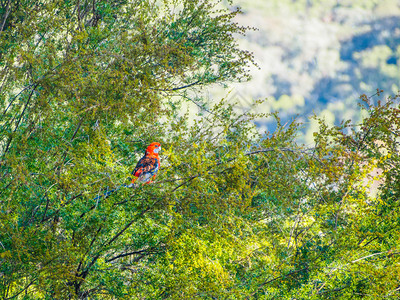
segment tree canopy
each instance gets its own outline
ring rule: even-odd
[[[236,112],[232,104],[224,98],[207,106],[197,92],[215,85],[248,79],[248,65],[253,63],[252,54],[239,48],[234,36],[247,30],[233,21],[239,10],[225,8],[220,1],[204,0],[122,0],[20,1],[2,0],[0,4],[0,177],[0,296],[7,299],[314,299],[399,297],[400,180],[399,165],[400,110],[397,96],[379,101],[380,91],[372,98],[362,95],[361,107],[365,117],[359,125],[345,121],[339,126],[329,127],[320,119],[320,131],[315,133],[315,146],[308,148],[295,142],[301,123],[281,124],[279,116]],[[156,182],[133,189],[122,186],[148,144],[155,141],[162,143],[161,168]],[[274,118],[278,124],[275,132],[259,133],[252,121],[261,117]],[[182,110],[186,101],[201,107],[201,112],[194,117]]]

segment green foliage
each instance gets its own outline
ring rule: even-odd
[[[28,1],[6,2],[12,8],[2,10],[1,52],[0,137],[0,296],[5,299],[252,299],[380,298],[398,298],[399,230],[399,148],[400,112],[397,98],[374,105],[363,95],[365,118],[359,125],[348,122],[332,128],[319,119],[320,131],[315,134],[316,147],[309,149],[295,143],[300,124],[283,124],[277,115],[270,115],[277,123],[276,131],[263,135],[257,131],[252,121],[266,115],[246,113],[238,114],[224,98],[207,108],[189,93],[212,83],[247,79],[247,64],[252,62],[251,54],[238,48],[233,35],[245,30],[231,21],[238,12],[221,9],[218,1],[48,1],[32,3]],[[145,147],[152,141],[159,141],[164,148],[161,158],[162,167],[155,183],[132,189],[121,187]],[[193,119],[180,111],[184,101],[194,101],[204,111]],[[105,198],[104,193],[113,188],[118,189]],[[371,175],[380,180],[376,186]]]

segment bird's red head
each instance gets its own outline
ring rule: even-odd
[[[158,152],[161,151],[161,144],[157,142],[155,142],[151,143],[147,148],[146,151],[146,155],[153,155],[158,156]]]

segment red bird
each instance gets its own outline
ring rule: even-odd
[[[155,178],[158,171],[160,167],[160,159],[158,153],[161,149],[161,144],[157,142],[152,142],[147,148],[144,155],[138,162],[135,168],[132,172],[133,177],[132,184],[134,184],[137,180],[146,184],[151,183]]]

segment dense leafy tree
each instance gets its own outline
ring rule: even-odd
[[[398,297],[399,231],[399,109],[395,99],[373,106],[364,95],[365,120],[358,126],[347,122],[331,129],[320,120],[320,132],[315,134],[316,147],[308,149],[294,143],[300,124],[283,125],[275,114],[277,129],[274,133],[259,134],[251,121],[262,115],[238,114],[225,99],[207,107],[192,93],[210,84],[247,79],[247,64],[252,62],[251,54],[238,48],[233,35],[245,31],[231,20],[238,12],[224,9],[216,1],[95,1],[1,1],[1,48],[0,193],[0,296],[5,299],[165,299],[305,298]],[[130,172],[147,145],[154,141],[160,142],[165,150],[161,155],[162,167],[155,183],[132,189],[124,187]],[[202,107],[202,113],[192,118],[181,111],[186,100]],[[371,190],[368,177],[379,173],[380,185]]]
[[[137,158],[134,153],[140,153],[150,141],[158,141],[171,148],[183,128],[174,118],[177,111],[174,96],[185,96],[184,90],[212,83],[246,78],[245,66],[251,58],[250,54],[237,48],[233,35],[244,30],[230,20],[238,13],[219,9],[218,4],[210,1],[3,1],[1,15],[2,24],[1,41],[1,107],[3,111],[1,119],[1,212],[2,277],[2,297],[9,298],[28,291],[57,298],[73,295],[84,297],[89,294],[104,293],[118,296],[127,292],[126,278],[120,274],[132,272],[122,261],[129,256],[140,262],[165,251],[170,230],[171,215],[164,209],[172,196],[167,186],[150,188],[139,191],[121,191],[117,197],[93,201],[96,195],[103,194],[102,188],[123,184]]]

